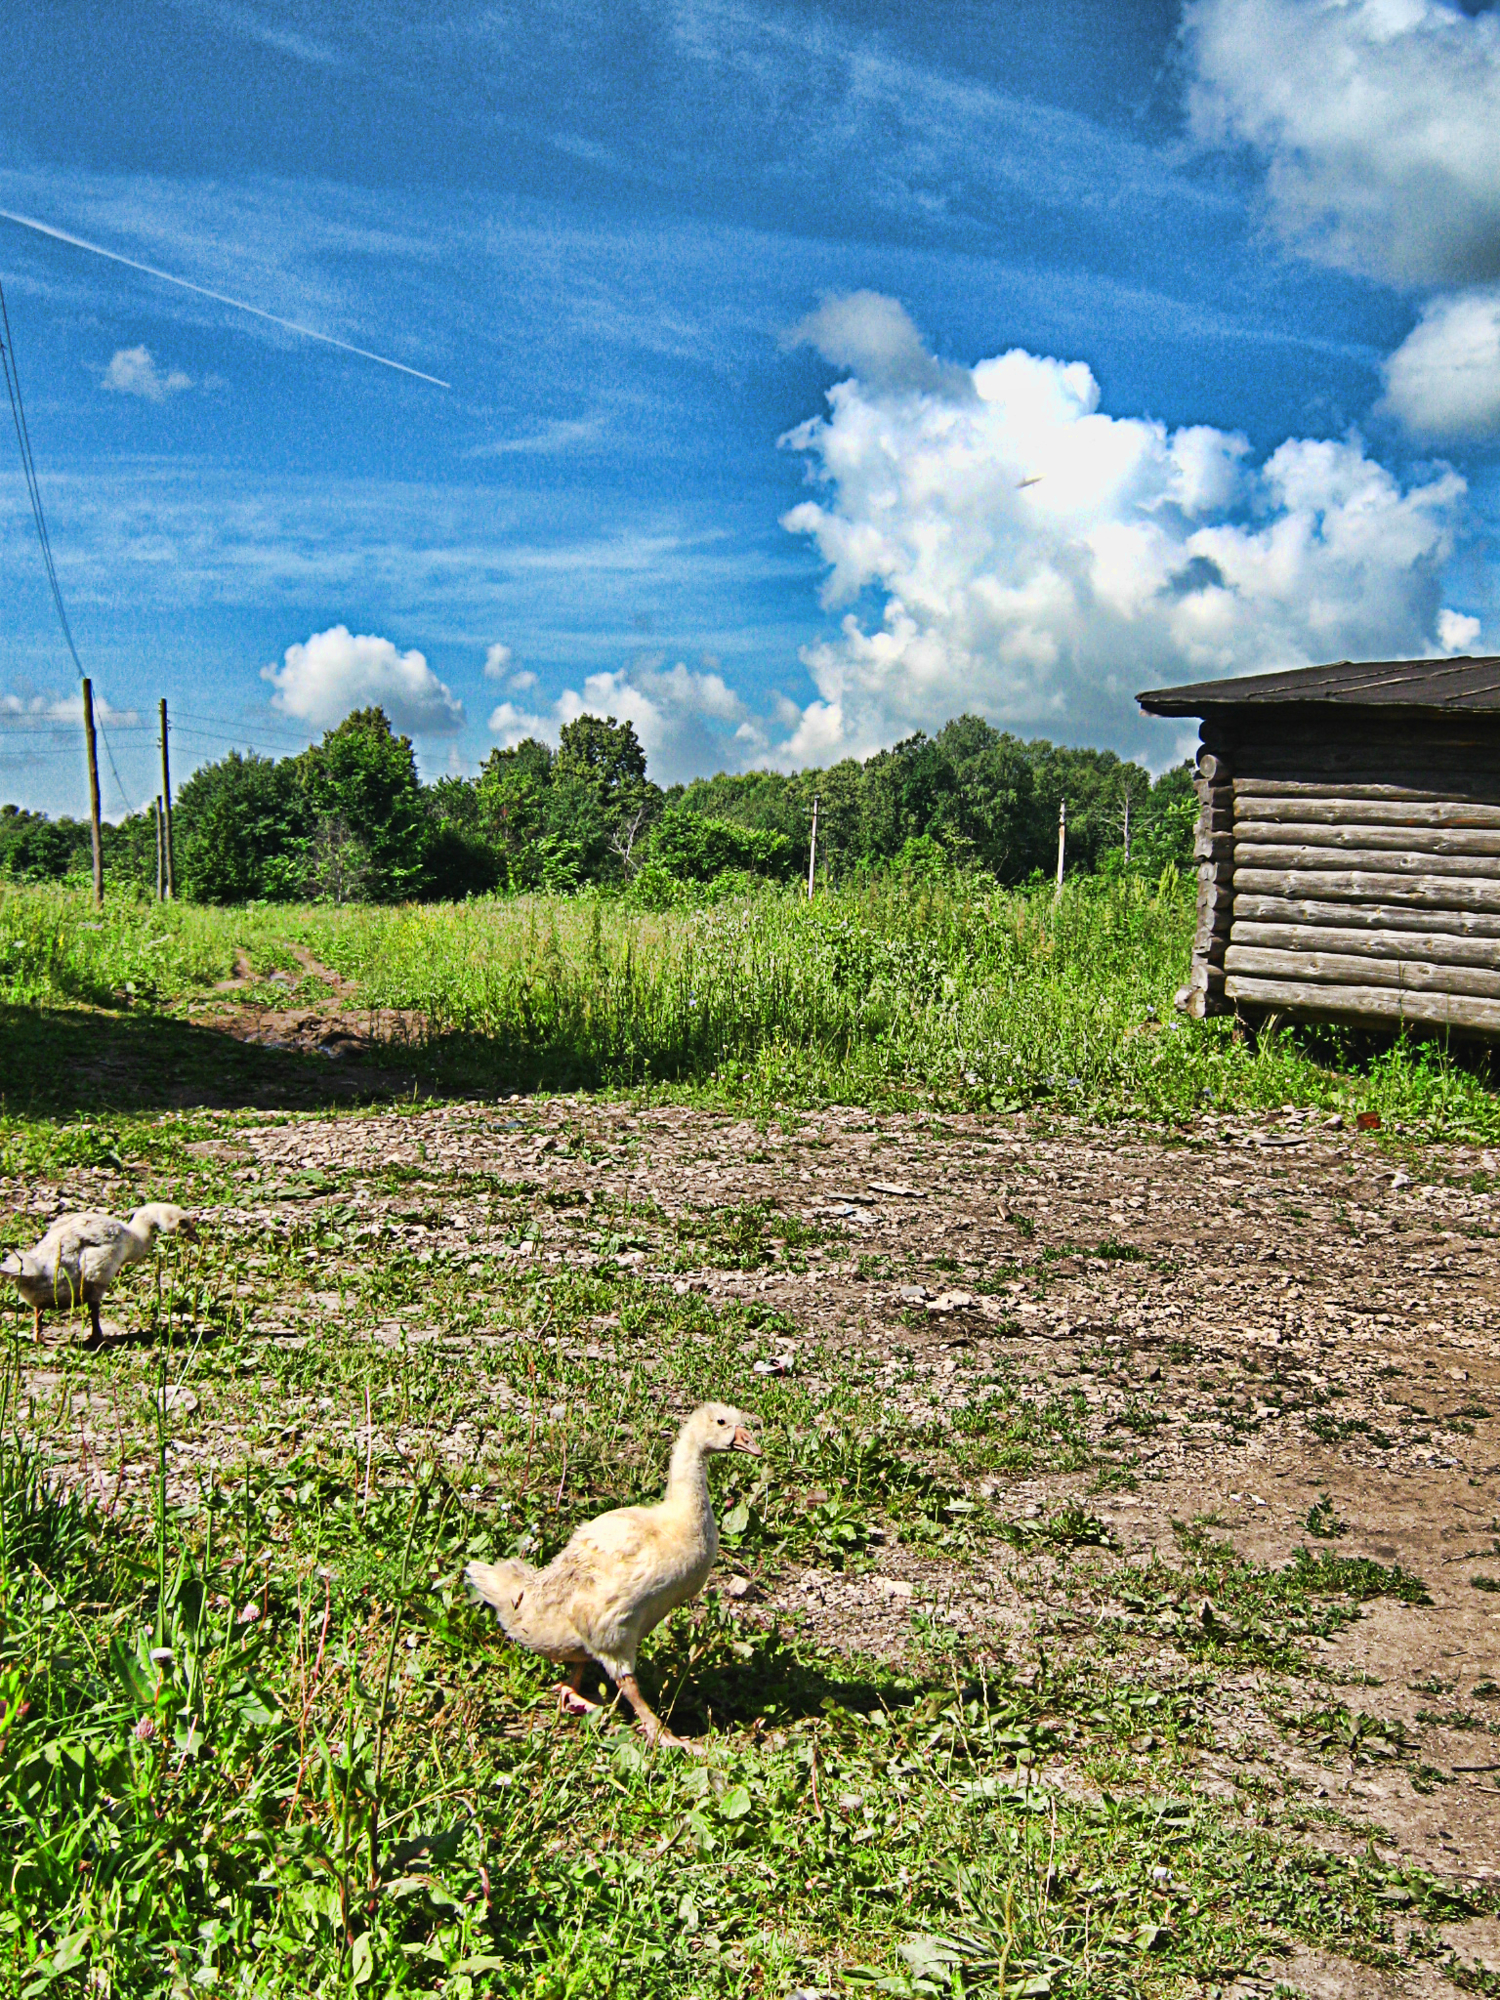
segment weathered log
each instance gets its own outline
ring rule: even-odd
[[[1206,886],[1220,885],[1226,887],[1232,884],[1234,877],[1234,863],[1232,859],[1223,859],[1215,861],[1201,861],[1197,863],[1197,875],[1200,891]]]
[[[1293,900],[1309,898],[1379,904],[1401,902],[1415,909],[1500,912],[1500,881],[1430,877],[1414,878],[1388,872],[1279,869],[1260,867],[1237,867],[1234,876],[1237,907],[1240,894],[1276,896]]]
[[[1470,797],[1493,801],[1497,795],[1496,774],[1497,748],[1452,745],[1444,747],[1423,741],[1415,757],[1412,744],[1373,746],[1359,755],[1302,753],[1289,726],[1292,743],[1246,756],[1238,767],[1243,774],[1263,779],[1315,784],[1324,789],[1340,784],[1365,786],[1382,785],[1438,797]]]
[[[1347,848],[1245,841],[1235,837],[1234,855],[1237,874],[1242,869],[1282,868],[1305,871],[1364,869],[1405,879],[1438,879],[1451,877],[1500,884],[1500,856],[1471,855],[1447,856],[1410,852],[1399,849]]]
[[[1475,996],[1500,1000],[1500,972],[1422,962],[1318,952],[1274,950],[1234,943],[1228,948],[1226,972],[1232,975],[1253,975],[1320,985],[1386,987],[1411,992]]]
[[[1500,940],[1500,914],[1485,914],[1477,911],[1424,908],[1411,904],[1342,902],[1312,898],[1290,899],[1277,896],[1241,893],[1233,902],[1234,919],[1268,923],[1356,928],[1375,930],[1420,930],[1467,938]]]
[[[1329,986],[1235,974],[1225,984],[1229,1001],[1310,1014],[1318,1018],[1357,1021],[1372,1019],[1493,1033],[1500,1029],[1500,1002],[1476,997],[1406,992],[1380,987]]]
[[[1303,820],[1286,823],[1242,816],[1235,824],[1235,841],[1249,844],[1374,852],[1409,852],[1413,855],[1476,856],[1500,860],[1500,814],[1495,830],[1431,826],[1395,826],[1367,823],[1361,808],[1347,818],[1311,822]]]
[[[1286,797],[1247,785],[1235,787],[1236,810],[1240,821],[1290,826],[1315,825],[1345,826],[1358,824],[1396,828],[1438,828],[1500,830],[1500,804],[1486,804],[1466,800],[1439,798],[1405,799],[1374,798],[1361,795],[1349,796],[1350,788],[1328,791],[1312,788],[1296,797]]]
[[[1235,819],[1235,805],[1232,795],[1225,792],[1201,800],[1197,828],[1200,832],[1218,832],[1232,830]]]
[[[1232,860],[1235,853],[1235,835],[1228,830],[1220,832],[1206,832],[1200,829],[1195,835],[1194,846],[1194,859],[1199,862],[1210,861]]]
[[[1205,746],[1200,746],[1196,758],[1196,769],[1200,779],[1211,785],[1228,784],[1233,776],[1228,757]]]
[[[1361,929],[1292,923],[1270,923],[1243,919],[1237,913],[1231,933],[1232,945],[1296,952],[1322,952],[1439,965],[1475,967],[1500,973],[1500,939],[1493,937],[1461,937],[1429,928],[1414,930]]]
[[[1396,805],[1455,804],[1493,805],[1500,801],[1500,773],[1493,769],[1483,774],[1485,782],[1480,790],[1456,783],[1457,772],[1433,769],[1420,785],[1405,784],[1396,773],[1378,774],[1366,781],[1310,776],[1277,776],[1262,772],[1235,778],[1233,786],[1235,798],[1288,800],[1362,799]]]

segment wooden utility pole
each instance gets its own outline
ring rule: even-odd
[[[810,901],[813,897],[817,852],[817,840],[819,805],[819,797],[815,795],[813,806],[807,895]]]
[[[1060,802],[1058,834],[1058,847],[1055,896],[1060,897],[1063,885],[1065,861],[1066,831],[1066,806],[1065,801]]]
[[[90,798],[94,900],[96,907],[103,907],[103,875],[101,813],[91,681],[86,676],[82,682],[83,703]]]
[[[162,816],[162,841],[164,856],[164,878],[165,900],[175,899],[175,884],[172,833],[172,811],[169,766],[167,705],[165,697],[159,701],[162,788],[159,807]]]
[[[164,833],[164,816],[162,799],[159,795],[154,802],[153,809],[155,823],[157,876],[157,902],[163,901],[165,896]]]

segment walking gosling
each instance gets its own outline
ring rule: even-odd
[[[570,1669],[557,1694],[564,1713],[582,1714],[599,1706],[584,1699],[580,1688],[587,1662],[596,1661],[630,1703],[648,1743],[692,1750],[699,1747],[669,1732],[646,1702],[635,1679],[636,1658],[641,1641],[672,1609],[697,1597],[706,1581],[719,1549],[707,1478],[706,1455],[735,1449],[759,1456],[746,1416],[732,1407],[712,1402],[695,1410],[680,1429],[671,1457],[667,1490],[660,1504],[619,1508],[579,1527],[565,1547],[543,1571],[519,1560],[469,1564],[465,1578],[474,1596],[493,1607],[502,1627],[511,1640]]]

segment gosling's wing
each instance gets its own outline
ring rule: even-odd
[[[84,1219],[89,1226],[78,1235],[77,1264],[84,1284],[90,1288],[108,1284],[119,1271],[130,1245],[128,1225],[118,1218],[98,1212]]]
[[[567,1605],[569,1617],[594,1654],[613,1672],[633,1664],[639,1642],[672,1606],[693,1593],[684,1583],[696,1566],[695,1552],[679,1546],[657,1518],[657,1508],[625,1508],[583,1524],[544,1575]]]
[[[28,1266],[62,1304],[82,1296],[85,1285],[95,1282],[99,1256],[124,1232],[125,1224],[103,1212],[80,1212],[59,1217],[25,1259]]]
[[[654,1519],[655,1509],[641,1506],[630,1506],[611,1511],[582,1524],[576,1529],[563,1553],[577,1553],[580,1560],[625,1566],[651,1557],[659,1546],[660,1536]]]

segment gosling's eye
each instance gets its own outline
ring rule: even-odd
[[[727,1420],[722,1417],[716,1420],[720,1428],[721,1427],[726,1427]]]

